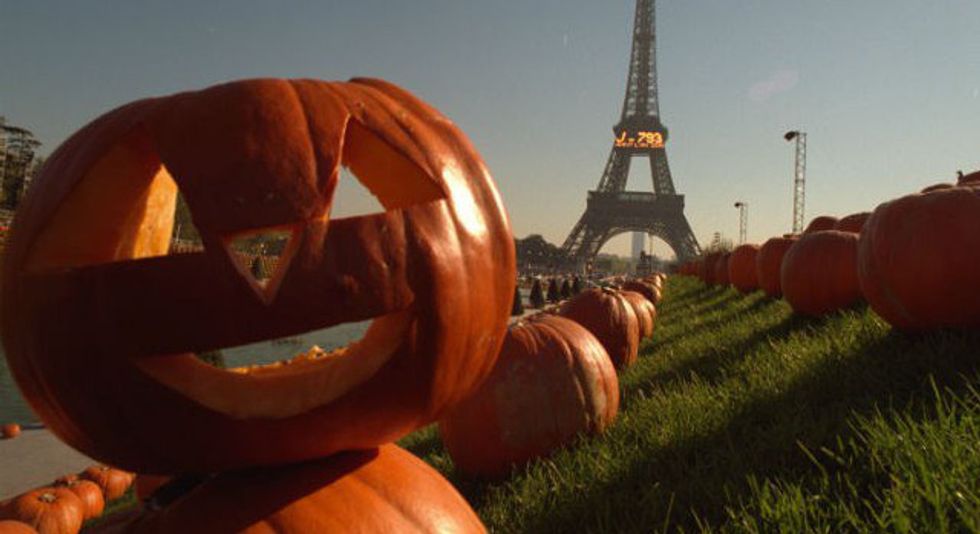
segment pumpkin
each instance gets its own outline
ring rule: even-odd
[[[857,252],[858,234],[829,230],[805,234],[791,246],[784,256],[781,271],[781,287],[784,298],[797,313],[813,316],[820,316],[854,304],[862,298],[857,276]]]
[[[103,512],[105,505],[105,499],[102,488],[97,484],[90,480],[76,479],[62,482],[60,478],[54,485],[56,487],[63,487],[73,492],[82,501],[85,520],[100,516]]]
[[[623,283],[621,287],[623,290],[636,292],[642,295],[653,304],[655,305],[659,304],[662,298],[662,290],[660,286],[648,281],[634,280],[630,280]]]
[[[731,284],[739,291],[743,293],[749,293],[755,291],[759,286],[756,264],[757,256],[760,249],[759,245],[749,244],[744,244],[735,248],[729,257],[728,264],[728,277]]]
[[[938,183],[926,187],[921,190],[920,193],[925,193],[942,190],[949,189],[955,187],[953,184],[947,183]]]
[[[639,329],[638,320],[632,307],[624,297],[614,290],[606,288],[593,288],[585,291],[564,303],[559,310],[559,314],[575,321],[583,326],[597,338],[606,350],[615,367],[624,369],[634,364],[637,358],[639,341]]]
[[[860,234],[867,220],[870,216],[870,212],[862,212],[849,215],[842,218],[836,223],[833,229],[840,231],[852,232]]]
[[[219,474],[199,485],[161,510],[149,511],[134,520],[130,530],[150,533],[193,532],[237,532],[250,533],[285,532],[429,532],[482,533],[485,529],[477,516],[452,485],[427,464],[395,445],[385,445],[377,449],[339,453],[331,457],[288,465],[249,469]]]
[[[654,305],[648,298],[636,291],[625,290],[621,290],[620,293],[629,303],[633,308],[638,320],[640,340],[652,337],[655,328],[656,310]]]
[[[833,230],[838,221],[837,217],[824,215],[813,218],[803,231],[803,234],[813,233],[818,231]]]
[[[980,184],[980,171],[975,171],[971,173],[964,175],[962,173],[958,176],[957,185],[961,186],[973,184]]]
[[[135,477],[134,474],[113,467],[102,465],[91,466],[79,474],[79,478],[92,481],[102,489],[106,501],[111,501],[121,497],[132,484]]]
[[[136,474],[133,485],[136,496],[139,501],[144,501],[151,497],[157,489],[172,480],[172,477],[164,476],[141,474]]]
[[[0,534],[37,534],[37,530],[27,524],[20,521],[10,520],[0,520]]]
[[[513,324],[509,330],[494,371],[476,393],[456,406],[439,424],[440,434],[456,468],[464,474],[486,478],[503,478],[516,466],[520,466],[535,458],[544,457],[582,433],[593,434],[601,432],[612,423],[618,412],[619,390],[616,372],[604,348],[592,334],[575,322],[560,316],[542,315],[530,320]],[[642,296],[633,293],[639,300],[646,302]]]
[[[77,495],[70,490],[62,487],[46,487],[29,491],[15,498],[5,506],[4,514],[6,518],[25,523],[35,529],[42,534],[73,534],[79,532],[83,523],[85,511],[84,505]]]
[[[858,260],[860,285],[866,299],[875,312],[895,327],[910,330],[921,330],[942,327],[980,328],[980,205],[980,184],[905,196],[879,205],[871,215],[860,238]]]
[[[21,432],[21,426],[16,423],[8,423],[1,426],[0,429],[0,436],[2,436],[2,439],[10,439],[19,436]]]
[[[234,82],[199,91],[135,102],[108,113],[73,135],[50,157],[21,204],[9,235],[3,264],[2,337],[11,369],[26,399],[55,435],[89,456],[134,471],[157,474],[203,472],[301,460],[392,441],[433,421],[480,383],[492,368],[507,325],[516,276],[513,238],[500,198],[482,160],[461,131],[427,104],[386,81],[357,79],[347,83],[268,79]],[[196,359],[193,353],[296,335],[340,323],[374,319],[363,339],[330,354],[238,370],[218,369]],[[270,280],[255,281],[231,248],[235,240],[274,229],[291,236]],[[383,204],[385,212],[346,218],[329,218],[342,164],[347,167]],[[203,242],[203,251],[167,255],[178,188]]]
[[[702,259],[699,274],[699,276],[705,284],[712,285],[717,283],[715,279],[716,273],[716,265],[722,253],[715,252],[706,254]]]
[[[716,285],[726,286],[730,284],[729,273],[729,263],[730,253],[726,252],[726,253],[721,254],[715,264],[715,270],[714,281]]]
[[[782,296],[780,277],[780,272],[784,255],[798,238],[794,235],[789,237],[775,237],[768,240],[761,246],[756,258],[756,273],[759,286],[769,297],[776,298]]]

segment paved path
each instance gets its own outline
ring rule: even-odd
[[[29,429],[23,431],[17,438],[0,440],[0,501],[20,494],[28,490],[50,484],[59,476],[76,473],[97,462],[81,454],[62,442],[46,429]]]

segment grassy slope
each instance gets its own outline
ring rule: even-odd
[[[731,289],[708,288],[696,281],[674,277],[668,282],[654,339],[642,345],[640,363],[621,375],[622,406],[617,424],[604,436],[586,439],[546,460],[535,462],[498,485],[459,478],[432,427],[400,442],[444,473],[464,494],[492,530],[502,532],[760,531],[957,531],[980,530],[980,397],[973,388],[980,378],[980,334],[943,332],[913,337],[894,332],[868,309],[858,308],[820,319],[795,317],[783,301],[767,299],[760,292],[743,297]]]

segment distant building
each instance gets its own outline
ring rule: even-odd
[[[631,258],[638,261],[643,253],[645,252],[645,246],[646,234],[643,232],[633,232],[632,237]]]
[[[35,150],[41,145],[28,130],[7,124],[5,118],[0,117],[0,209],[13,211],[16,207],[23,195],[32,173],[36,171],[36,155]]]

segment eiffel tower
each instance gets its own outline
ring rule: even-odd
[[[657,89],[655,23],[655,0],[637,0],[630,65],[626,93],[620,120],[613,128],[614,137],[612,150],[597,189],[588,192],[586,211],[574,227],[563,244],[562,251],[574,268],[580,270],[589,265],[605,243],[618,234],[633,231],[651,234],[664,240],[673,250],[679,261],[684,261],[700,254],[700,248],[683,213],[684,196],[676,194],[665,151],[668,133],[660,118]],[[625,191],[633,157],[645,157],[649,159],[652,178],[653,192]]]

